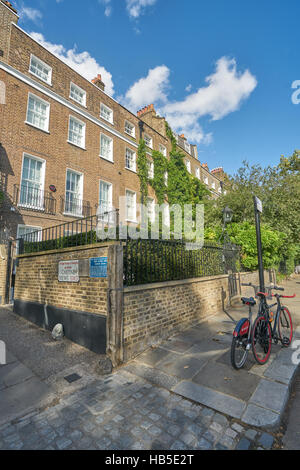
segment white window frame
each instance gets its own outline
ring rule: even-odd
[[[32,54],[30,56],[29,71],[32,75],[36,77],[42,81],[52,86],[52,67],[47,64],[36,56]],[[49,75],[47,80],[41,77],[33,71],[31,70],[32,62],[32,58],[42,66],[47,69],[48,69]]]
[[[149,159],[147,163],[148,165],[148,178],[150,179],[154,179],[154,162],[150,160]]]
[[[83,194],[84,174],[81,172],[79,172],[70,168],[66,168],[65,187],[65,196],[64,194],[65,200],[64,207],[64,211],[63,214],[65,215],[77,217],[82,217],[83,215]],[[79,212],[70,212],[65,210],[66,209],[67,195],[67,178],[68,172],[71,172],[76,174],[80,176],[80,192],[79,196],[81,196],[75,199],[81,200],[82,204],[81,205],[81,211]]]
[[[164,180],[165,186],[168,186],[168,171],[165,171],[164,174]]]
[[[126,169],[131,171],[136,172],[136,152],[135,152],[131,149],[127,147],[126,146],[125,153],[125,167]],[[127,166],[127,151],[131,152],[134,156],[134,168],[131,168]]]
[[[149,135],[145,133],[144,135],[144,139],[146,146],[152,149],[153,149],[153,138],[149,136]],[[146,141],[147,138],[149,142],[149,145]]]
[[[159,150],[163,155],[163,156],[167,157],[167,149],[164,145],[160,144],[159,145]]]
[[[22,224],[18,224],[17,229],[17,239],[21,237],[19,231],[20,233],[20,228],[29,228],[33,229],[29,233],[33,232],[38,231],[38,240],[35,241],[40,241],[41,239],[41,235],[42,227],[38,226],[34,226]],[[26,234],[25,235],[26,237]]]
[[[137,208],[136,201],[136,192],[129,189],[127,189],[125,190],[126,210],[126,220],[127,222],[131,222],[135,223],[137,222],[136,215]],[[128,211],[127,196],[128,193],[132,193],[130,194],[134,195],[134,208],[133,212],[135,213],[135,218],[132,219],[130,218],[129,217]]]
[[[216,189],[216,186],[214,181],[212,181],[211,185],[212,189]]]
[[[26,118],[25,123],[35,128],[43,131],[49,133],[49,129],[50,111],[50,103],[46,101],[38,96],[33,94],[34,93],[29,92],[28,95],[27,105]],[[45,129],[36,125],[32,123],[28,120],[29,104],[30,97],[31,98],[41,102],[47,106],[46,120],[46,124]]]
[[[105,120],[105,121],[110,123],[113,124],[114,120],[113,114],[113,110],[103,103],[100,103],[100,117]],[[112,118],[108,119],[104,116],[102,114],[102,108],[106,109],[105,110],[110,112],[111,113],[111,117]]]
[[[204,177],[204,183],[207,185],[209,185],[208,177],[206,177],[208,176]]]
[[[73,82],[71,80],[70,85],[70,91],[69,98],[85,107],[86,107],[86,96],[87,94],[85,90],[81,88]],[[83,93],[83,101],[78,100],[73,96],[71,96],[72,87],[73,87],[78,90],[78,91]]]
[[[43,195],[44,193],[45,178],[46,160],[43,159],[33,155],[23,152],[22,161],[21,171],[20,182],[20,192],[19,196],[18,205],[20,207],[25,207],[31,209],[45,210],[44,209],[44,198],[43,201],[43,205],[37,206],[32,205],[24,203],[20,203],[23,174],[24,159],[25,157],[38,161],[42,163],[41,182],[41,186],[40,190]]]
[[[99,204],[99,209],[100,207],[101,186],[101,183],[103,183],[107,185],[109,185],[109,207],[104,211],[102,212],[109,212],[113,210],[113,185],[111,182],[101,179],[99,181],[99,199],[98,197]],[[100,215],[101,220],[106,221],[109,219],[108,214],[105,217],[104,213],[103,215]]]
[[[130,122],[131,121],[125,120],[124,131],[127,135],[129,135],[134,138],[136,137],[136,130],[135,125]],[[131,126],[132,132],[128,132],[126,129],[126,124],[129,125],[130,128]]]
[[[186,141],[184,141],[184,143],[185,151],[190,154],[191,154],[191,148],[190,144]]]
[[[196,179],[197,177],[200,181],[200,169],[198,166],[195,171]]]
[[[68,135],[68,137],[67,142],[69,143],[85,150],[86,131],[86,123],[85,123],[76,117],[72,115],[69,115]],[[70,140],[70,123],[71,119],[75,121],[79,124],[83,126],[83,140],[82,145],[80,145]]]
[[[185,161],[186,167],[188,172],[191,173],[191,162],[188,160]]]
[[[108,161],[112,162],[114,161],[113,154],[113,138],[112,138],[107,135],[103,133],[100,133],[100,157]],[[104,137],[111,141],[111,158],[107,158],[107,157],[101,154],[101,141],[102,137]]]
[[[147,200],[147,216],[150,222],[153,223],[155,222],[155,199],[150,197],[148,197]],[[152,206],[149,211],[149,206],[151,205]]]

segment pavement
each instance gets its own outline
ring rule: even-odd
[[[188,450],[209,449],[266,449],[282,447],[282,434],[278,433],[279,420],[283,415],[295,371],[291,366],[291,350],[274,347],[271,359],[265,368],[254,364],[251,352],[245,370],[234,371],[229,362],[229,352],[234,321],[245,315],[245,310],[237,308],[218,314],[207,322],[196,325],[166,341],[157,348],[147,351],[134,360],[107,376],[100,376],[97,368],[98,356],[66,339],[58,342],[52,340],[51,335],[12,313],[10,309],[1,308],[0,313],[0,338],[6,342],[8,349],[8,364],[0,367],[0,449],[106,449],[113,450],[154,449]],[[297,292],[298,298],[289,304],[296,328],[300,322],[300,283],[296,279],[285,286],[288,293]]]

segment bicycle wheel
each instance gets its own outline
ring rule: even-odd
[[[237,336],[239,337],[233,337],[231,348],[231,360],[232,366],[236,369],[241,369],[244,365],[246,361],[248,354],[248,350],[246,349],[247,343],[247,336],[245,337],[241,337]]]
[[[263,316],[258,316],[254,323],[252,334],[252,348],[255,360],[260,364],[264,364],[268,361],[271,351],[272,338],[272,334],[270,324]]]
[[[279,315],[278,328],[279,337],[284,347],[288,347],[291,344],[293,336],[293,328],[292,319],[289,311],[286,307],[282,307]]]

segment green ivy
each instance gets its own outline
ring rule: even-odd
[[[4,198],[4,194],[0,189],[0,207],[2,205]]]
[[[140,182],[141,199],[144,204],[146,203],[146,199],[148,195],[148,161],[146,151],[146,146],[145,142],[142,138],[139,143],[138,152],[137,165]]]
[[[172,151],[176,151],[177,143],[171,128],[167,122],[166,120],[165,122],[166,134],[169,139],[170,139],[172,147]]]
[[[168,171],[168,161],[166,157],[162,153],[158,151],[153,151],[152,154],[154,166],[154,178],[149,182],[155,191],[156,197],[159,205],[164,204],[167,191],[167,187],[165,184],[165,172]]]

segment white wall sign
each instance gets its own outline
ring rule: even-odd
[[[60,261],[58,265],[58,280],[61,282],[79,282],[79,260],[69,260],[67,261]]]

